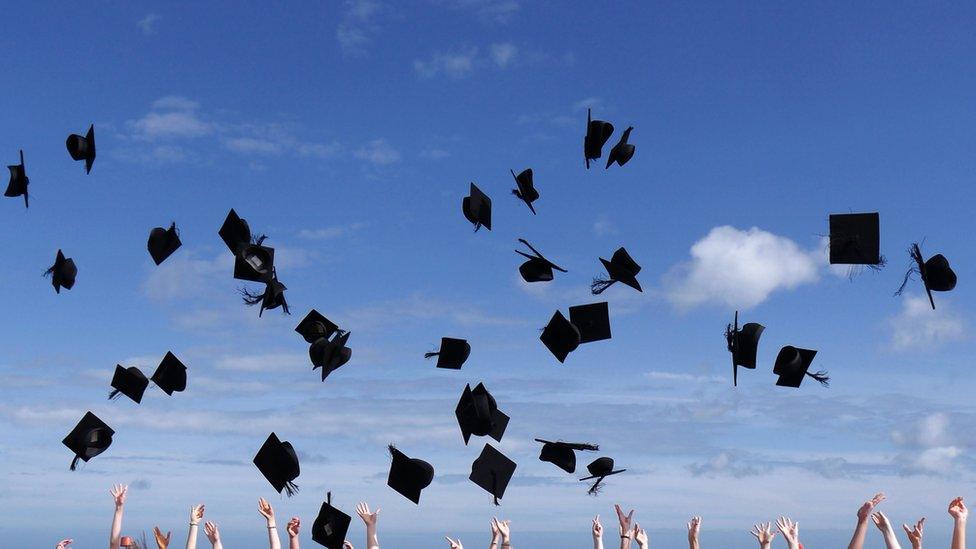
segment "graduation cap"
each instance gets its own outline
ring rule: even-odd
[[[593,120],[591,116],[591,109],[588,108],[588,112],[587,131],[584,140],[584,152],[586,167],[589,170],[589,163],[591,159],[599,159],[602,155],[602,148],[614,131],[614,127],[611,123],[600,120]]]
[[[137,403],[141,403],[144,392],[148,386],[149,381],[139,368],[132,366],[126,368],[117,364],[111,384],[114,390],[108,395],[110,400],[116,398],[119,394],[123,394]]]
[[[540,339],[561,364],[564,362],[569,353],[575,350],[581,342],[581,334],[579,329],[572,323],[564,317],[560,311],[556,311],[542,332]]]
[[[609,274],[609,279],[594,278],[591,284],[591,293],[597,295],[601,293],[614,283],[619,281],[641,292],[643,291],[635,276],[641,271],[641,266],[639,266],[622,246],[613,253],[610,262],[600,257],[600,260]]]
[[[4,196],[11,197],[24,196],[25,208],[29,208],[29,200],[28,191],[29,179],[26,174],[23,151],[20,149],[20,164],[7,166],[10,172],[10,179],[6,190]]]
[[[516,182],[517,188],[512,190],[513,195],[525,202],[534,215],[536,213],[532,203],[540,197],[539,192],[534,188],[533,181],[533,170],[530,168],[521,172],[517,175],[511,170],[512,175]]]
[[[147,248],[155,264],[159,265],[181,246],[182,244],[174,221],[168,229],[161,227],[156,227],[152,229],[148,237]]]
[[[313,308],[302,320],[296,327],[295,331],[301,335],[307,343],[312,343],[321,338],[329,338],[332,334],[338,330],[338,326]]]
[[[271,278],[266,281],[264,291],[259,294],[252,292],[244,287],[239,290],[242,296],[244,303],[250,306],[260,304],[259,317],[263,316],[263,311],[267,309],[273,309],[281,307],[284,314],[291,314],[283,292],[288,288],[279,281],[273,269]]]
[[[491,199],[486,195],[472,182],[470,185],[470,191],[469,196],[463,198],[462,203],[462,211],[466,219],[473,224],[476,233],[483,226],[491,231]]]
[[[349,361],[353,350],[345,345],[351,335],[350,331],[336,330],[330,338],[322,337],[311,344],[309,350],[310,359],[313,365],[313,370],[322,367],[321,380],[325,381],[329,374]]]
[[[588,494],[593,495],[599,492],[599,487],[605,477],[626,471],[626,469],[614,470],[614,460],[609,457],[600,457],[586,466],[590,476],[580,479],[582,481],[597,479],[596,483],[593,484],[588,491]]]
[[[483,383],[479,383],[473,391],[467,383],[456,407],[455,414],[466,446],[471,436],[490,436],[500,443],[510,418],[499,410],[496,401],[486,388]]]
[[[479,456],[472,464],[472,469],[469,479],[492,495],[494,500],[494,504],[498,505],[516,469],[517,464],[489,444],[486,444]]]
[[[553,270],[557,270],[564,273],[568,271],[551,262],[540,253],[526,240],[520,238],[519,241],[527,246],[535,255],[530,255],[519,250],[514,250],[519,254],[528,259],[519,268],[520,276],[527,282],[547,282],[553,280],[554,276]]]
[[[635,145],[627,143],[631,132],[634,128],[631,126],[624,131],[619,141],[611,150],[608,156],[606,167],[607,170],[615,161],[621,168],[632,158],[635,152]]]
[[[331,492],[328,491],[326,501],[322,503],[319,513],[312,525],[311,532],[312,540],[329,549],[342,549],[351,520],[351,517],[331,505]]]
[[[299,461],[295,451],[290,442],[280,441],[273,431],[252,460],[255,465],[279,494],[284,490],[289,498],[298,490],[298,486],[293,482],[300,474]]]
[[[584,443],[573,443],[558,441],[554,442],[538,438],[534,440],[543,444],[539,457],[540,461],[549,462],[554,464],[561,469],[570,474],[574,473],[576,468],[576,458],[575,451],[599,451],[599,445]]]
[[[218,233],[229,249],[235,256],[234,279],[257,282],[265,282],[273,275],[274,249],[263,245],[263,241],[267,238],[264,234],[257,237],[253,236],[245,219],[240,218],[234,209],[231,209]]]
[[[185,390],[187,381],[187,368],[172,352],[168,351],[159,364],[150,379],[154,383],[168,395],[172,396],[173,392],[181,392]]]
[[[610,339],[611,335],[608,302],[600,302],[569,307],[570,321],[578,330],[580,335],[580,344]]]
[[[68,435],[61,442],[76,455],[70,464],[70,470],[75,470],[79,460],[86,462],[105,451],[111,445],[114,431],[89,410]]]
[[[734,386],[737,386],[737,368],[741,366],[750,369],[756,369],[756,359],[759,340],[764,329],[763,325],[756,323],[745,323],[740,330],[738,323],[738,314],[736,310],[734,318],[734,324],[727,324],[725,335],[728,349],[732,356]]]
[[[829,264],[865,265],[878,266],[883,265],[884,261],[880,254],[880,240],[879,213],[866,213],[829,214]]]
[[[437,364],[437,368],[460,369],[469,356],[471,349],[470,345],[466,340],[446,337],[442,337],[440,347],[438,352],[429,352],[424,355],[425,358],[438,357]]]
[[[421,491],[432,482],[434,475],[434,468],[425,461],[415,458],[411,458],[397,449],[394,445],[390,444],[388,448],[392,458],[388,479],[388,486],[416,504],[419,504]]]
[[[957,281],[957,276],[951,268],[948,260],[941,254],[937,254],[924,261],[918,242],[914,243],[908,252],[915,263],[906,274],[900,287],[894,295],[901,295],[913,273],[920,274],[933,310],[935,309],[932,291],[950,291],[955,288]]]
[[[84,137],[77,134],[70,134],[66,141],[66,146],[69,153],[73,160],[78,161],[85,160],[86,174],[90,173],[90,171],[96,156],[96,151],[94,127],[92,123]]]
[[[66,258],[60,249],[57,252],[55,263],[43,274],[46,276],[50,275],[56,293],[60,293],[61,286],[69,290],[74,286],[78,270],[72,258]]]
[[[813,373],[808,371],[818,351],[788,346],[784,346],[777,355],[773,372],[779,376],[776,385],[795,388],[799,388],[805,376],[811,377],[825,387],[829,387],[829,381],[828,372],[823,370]]]

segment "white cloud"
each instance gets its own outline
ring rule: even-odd
[[[141,20],[137,21],[137,25],[142,31],[146,35],[150,35],[155,33],[155,23],[161,19],[160,16],[154,13],[150,13]]]
[[[777,290],[789,289],[818,280],[819,251],[802,250],[793,240],[754,227],[746,231],[729,226],[720,226],[712,229],[709,234],[691,247],[691,259],[672,268],[665,277],[665,295],[677,307],[688,308],[713,302],[741,309],[752,307],[762,302]]]
[[[200,118],[197,111],[199,104],[183,97],[175,96],[170,96],[159,99],[153,103],[151,111],[139,119],[129,122],[136,138],[149,141],[164,139],[198,137],[209,133],[214,130],[211,125]]]
[[[593,225],[593,229],[594,233],[598,236],[605,236],[615,234],[618,232],[615,225],[607,219],[600,219],[595,221]]]
[[[465,50],[442,53],[436,53],[429,59],[425,61],[420,59],[414,61],[414,68],[418,75],[429,78],[443,74],[453,78],[462,78],[470,75],[475,66],[478,49],[473,47]]]
[[[342,19],[336,29],[336,38],[339,43],[343,53],[348,56],[361,56],[365,54],[365,49],[372,37],[380,29],[375,21],[386,9],[386,5],[375,0],[347,0],[344,5],[344,11]]]
[[[492,44],[490,48],[491,57],[495,64],[500,68],[505,68],[513,61],[519,51],[516,46],[508,41],[504,43],[500,43]]]
[[[347,226],[333,226],[316,229],[303,229],[299,231],[298,236],[300,238],[311,240],[328,240],[340,237],[365,227],[365,223],[358,222]]]
[[[932,308],[926,295],[920,296],[904,296],[902,300],[902,311],[897,315],[887,320],[891,330],[891,342],[895,350],[922,349],[932,349],[951,342],[963,340],[966,336],[965,322],[952,308],[950,303],[944,299],[940,300],[935,311]]]
[[[272,141],[247,137],[238,137],[225,140],[224,143],[225,148],[237,152],[248,154],[258,154],[277,155],[281,153],[282,149],[282,145]]]
[[[233,269],[233,259],[229,253],[222,253],[212,258],[200,258],[182,248],[160,265],[154,267],[143,286],[144,293],[153,300],[162,300],[185,299],[205,294],[208,290],[213,288],[219,275],[229,275]]]
[[[945,446],[926,449],[916,456],[909,464],[908,472],[912,472],[934,474],[946,474],[953,470],[955,466],[955,459],[962,454],[961,450],[954,446]]]
[[[440,4],[450,8],[464,10],[473,12],[479,17],[487,22],[492,22],[503,23],[509,21],[513,15],[520,10],[520,3],[516,0],[439,0]]]
[[[601,106],[602,102],[601,98],[597,97],[589,97],[582,99],[573,104],[573,111],[579,111],[584,110],[588,108],[596,108]]]
[[[373,164],[382,166],[395,163],[401,161],[401,153],[392,147],[383,139],[375,139],[363,146],[353,152],[353,154],[356,158],[367,161]]]
[[[450,156],[449,152],[445,150],[437,148],[427,148],[420,153],[420,157],[423,158],[433,160],[438,160],[446,158]]]
[[[332,158],[339,154],[342,150],[342,146],[338,142],[334,141],[328,144],[322,143],[303,143],[298,146],[298,152],[300,156],[320,158]]]

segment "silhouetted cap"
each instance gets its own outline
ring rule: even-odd
[[[738,323],[738,314],[736,310],[733,324],[728,324],[725,333],[728,349],[732,356],[734,386],[737,386],[737,368],[741,366],[750,369],[755,369],[759,339],[765,327],[757,323],[745,323],[740,330]]]
[[[109,395],[109,399],[113,399],[122,394],[128,397],[137,403],[141,403],[142,398],[145,390],[148,387],[149,381],[139,368],[132,366],[127,368],[117,365],[115,369],[111,385],[114,389]]]
[[[434,475],[434,468],[425,461],[415,458],[410,458],[391,444],[387,447],[392,457],[388,480],[388,486],[416,504],[419,504],[421,491],[432,482]]]
[[[599,487],[605,477],[621,473],[627,469],[614,470],[614,460],[609,457],[600,457],[590,463],[587,467],[590,476],[580,479],[582,481],[597,479],[597,483],[596,481],[587,492],[592,495],[599,491]]]
[[[86,174],[90,173],[90,171],[96,156],[96,149],[94,127],[92,123],[89,128],[85,136],[74,134],[69,135],[66,141],[66,147],[72,159],[78,161],[85,160]]]
[[[543,444],[539,457],[540,461],[549,462],[554,464],[561,469],[571,474],[575,472],[576,466],[576,458],[575,451],[598,451],[600,446],[587,443],[572,443],[559,441],[554,442],[541,439],[534,440]]]
[[[502,499],[506,489],[517,467],[516,463],[504,455],[489,444],[485,445],[479,457],[472,464],[472,468],[469,479],[493,496],[495,505],[498,505],[498,500]]]
[[[331,492],[328,492],[326,501],[322,503],[319,513],[312,525],[311,534],[313,540],[329,549],[342,549],[351,520],[351,517],[331,505]]]
[[[641,271],[641,266],[637,264],[624,248],[622,247],[614,252],[610,261],[600,258],[609,275],[608,279],[595,278],[591,284],[591,292],[596,295],[601,293],[615,282],[620,282],[642,292],[642,289],[635,276]]]
[[[824,386],[829,386],[829,378],[826,371],[820,371],[813,373],[808,371],[818,351],[788,346],[784,346],[778,354],[774,366],[774,374],[779,376],[776,385],[795,388],[799,388],[805,376],[810,376]]]
[[[299,460],[294,449],[288,441],[280,441],[273,431],[253,459],[253,463],[271,484],[278,493],[285,491],[287,496],[291,497],[298,490],[298,486],[293,482],[300,474]]]
[[[171,396],[173,392],[181,392],[185,390],[187,381],[187,368],[173,353],[168,351],[151,377],[150,380],[166,393]]]
[[[635,145],[627,143],[633,127],[628,127],[623,133],[619,141],[611,150],[608,156],[606,167],[607,170],[615,161],[621,167],[627,163],[633,156],[635,151]]]
[[[259,317],[263,316],[263,311],[267,309],[273,309],[281,307],[284,314],[291,314],[284,293],[287,287],[277,279],[277,277],[273,270],[271,278],[266,281],[264,291],[259,294],[251,291],[245,288],[239,289],[245,304],[251,306],[260,304]]]
[[[951,268],[948,260],[941,254],[937,254],[924,261],[919,243],[914,243],[910,249],[910,255],[915,264],[906,274],[900,288],[896,291],[896,295],[901,295],[908,281],[913,273],[918,273],[923,281],[932,309],[935,309],[932,291],[950,291],[954,289],[957,283],[957,276]]]
[[[239,217],[235,210],[231,209],[218,233],[229,249],[235,256],[234,279],[258,282],[265,282],[272,276],[274,263],[274,249],[263,245],[266,235],[253,237],[246,220]]]
[[[503,436],[510,418],[499,410],[496,401],[483,384],[479,383],[473,391],[467,383],[456,407],[455,414],[466,446],[471,436],[490,436],[500,442]]]
[[[317,310],[312,309],[302,320],[296,327],[295,331],[301,335],[309,343],[313,343],[321,338],[330,338],[332,334],[338,330],[338,326],[334,323],[322,315]]]
[[[20,154],[20,163],[16,165],[7,165],[10,172],[10,179],[6,190],[3,196],[10,197],[24,196],[25,207],[29,207],[29,200],[28,191],[29,179],[26,174],[23,151],[21,149]]]
[[[539,192],[534,188],[533,181],[533,173],[531,168],[523,171],[516,175],[513,170],[510,170],[518,188],[512,190],[512,193],[518,198],[524,201],[534,215],[536,213],[532,203],[540,197]]]
[[[174,222],[168,229],[161,227],[155,227],[150,232],[147,244],[148,251],[156,265],[160,264],[179,248],[181,247],[182,243]]]
[[[57,252],[55,263],[45,272],[45,276],[51,275],[52,284],[56,291],[59,294],[62,287],[69,290],[74,286],[78,270],[72,258],[66,258],[60,249]]]
[[[530,283],[535,282],[547,282],[553,280],[554,276],[553,269],[557,270],[561,272],[569,272],[553,263],[547,259],[539,252],[525,239],[519,239],[519,242],[523,243],[532,251],[534,255],[528,254],[519,250],[514,250],[519,254],[528,259],[519,268],[520,274],[525,281]]]
[[[878,265],[882,263],[882,259],[880,255],[880,240],[879,213],[866,213],[834,214],[829,215],[829,260],[830,264]]]
[[[593,120],[591,116],[591,109],[588,108],[588,114],[587,131],[584,140],[584,152],[586,167],[589,170],[589,161],[592,159],[599,159],[602,155],[602,148],[614,131],[613,125],[608,122],[600,120]]]
[[[603,302],[569,307],[570,321],[578,330],[580,335],[580,344],[610,339],[611,335],[608,302]]]
[[[553,316],[541,334],[540,339],[555,357],[562,363],[564,362],[569,353],[576,349],[579,345],[581,341],[581,335],[579,329],[563,316],[561,312],[557,311]]]
[[[65,446],[75,454],[70,466],[70,470],[75,470],[79,460],[86,462],[105,451],[111,445],[114,431],[89,410],[74,428],[62,441]]]
[[[352,350],[346,344],[352,333],[340,330],[333,333],[331,338],[320,338],[310,345],[309,354],[314,369],[322,367],[321,380],[325,381],[330,373],[347,363],[351,359]]]
[[[471,348],[469,343],[465,340],[456,338],[442,337],[440,347],[438,351],[425,353],[425,358],[437,357],[437,368],[461,369],[464,363],[470,355]]]
[[[478,231],[482,225],[491,231],[491,199],[485,194],[473,183],[471,183],[469,196],[463,198],[462,203],[462,210],[466,219],[474,225],[474,230]]]

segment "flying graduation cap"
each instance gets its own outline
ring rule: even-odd
[[[532,203],[540,197],[539,192],[534,188],[533,179],[533,170],[530,168],[521,172],[517,175],[511,170],[512,175],[516,182],[517,188],[512,190],[513,195],[525,202],[533,214],[537,214]]]
[[[738,314],[736,310],[733,324],[727,324],[725,334],[728,350],[732,356],[734,386],[737,386],[737,370],[739,366],[750,369],[755,369],[759,339],[764,329],[763,325],[756,323],[746,323],[740,329],[738,325]]]
[[[784,346],[777,355],[773,372],[779,377],[775,385],[787,387],[799,388],[805,376],[811,377],[825,387],[829,387],[829,379],[828,372],[823,370],[811,373],[809,369],[817,352],[816,350],[798,348],[791,346]]]
[[[10,197],[24,196],[25,208],[29,208],[29,198],[28,191],[29,179],[26,174],[23,151],[20,149],[20,163],[16,165],[7,165],[10,172],[10,179],[6,190],[3,196]]]
[[[291,443],[287,441],[281,441],[273,431],[254,457],[253,462],[259,470],[279,494],[284,490],[289,498],[300,489],[294,482],[300,474],[300,469],[298,457]]]
[[[168,229],[161,227],[155,227],[150,232],[147,243],[147,249],[155,264],[158,266],[164,261],[182,245],[175,223],[176,222],[172,222]]]
[[[62,287],[69,290],[73,288],[78,270],[72,258],[66,258],[60,249],[57,252],[55,263],[48,269],[44,273],[45,276],[51,276],[51,281],[58,295]]]
[[[630,134],[634,128],[631,126],[625,130],[617,144],[613,147],[608,155],[606,166],[607,170],[615,161],[621,168],[632,158],[635,152],[635,145],[628,143]]]
[[[240,280],[256,282],[265,282],[273,276],[274,255],[274,249],[263,245],[267,235],[253,236],[245,219],[240,218],[234,209],[231,209],[218,233],[228,248],[235,255],[234,278]]]
[[[587,493],[590,495],[595,495],[599,492],[600,486],[605,477],[621,473],[626,471],[626,469],[614,470],[614,460],[609,457],[600,457],[586,466],[590,476],[580,479],[581,482],[594,479],[598,480],[590,487]]]
[[[543,330],[540,339],[547,348],[557,359],[562,364],[570,352],[574,351],[580,345],[581,335],[579,329],[563,316],[562,312],[557,310]]]
[[[172,396],[173,392],[181,392],[185,390],[187,382],[187,368],[172,352],[168,351],[159,364],[150,379],[154,383],[169,396]]]
[[[494,504],[499,506],[499,501],[503,496],[508,485],[516,469],[517,464],[492,446],[486,443],[480,455],[472,464],[472,468],[469,479],[492,495]]]
[[[424,358],[438,357],[436,368],[461,369],[464,363],[470,355],[471,347],[467,340],[447,337],[442,337],[440,347],[437,352],[428,352],[424,354]]]
[[[246,288],[241,288],[239,291],[245,304],[251,306],[260,304],[259,317],[263,316],[263,311],[267,309],[273,309],[281,307],[283,314],[291,314],[284,293],[287,287],[278,280],[274,268],[272,268],[272,275],[265,283],[265,288],[263,292],[259,294],[251,291]]]
[[[346,344],[351,334],[350,332],[342,330],[334,323],[325,317],[313,308],[294,329],[310,344],[309,355],[314,369],[322,367],[322,382],[333,371],[348,362],[351,357],[352,351]]]
[[[462,203],[462,211],[466,219],[474,225],[474,231],[476,232],[483,226],[491,231],[491,199],[485,194],[472,182],[470,186],[469,196],[463,198]]]
[[[591,109],[588,107],[587,124],[587,130],[584,139],[584,155],[586,168],[589,169],[590,159],[599,159],[602,155],[602,148],[614,131],[614,127],[611,123],[600,120],[593,120],[591,116]]]
[[[325,317],[313,308],[302,320],[296,327],[295,331],[301,335],[305,341],[311,344],[321,338],[328,338],[339,329],[337,325]]]
[[[629,286],[642,293],[642,289],[635,276],[640,272],[641,267],[628,253],[624,247],[620,247],[613,254],[610,261],[600,258],[601,263],[603,264],[609,275],[609,279],[594,278],[591,284],[591,293],[597,295],[601,293],[616,282],[620,282]]]
[[[140,403],[144,393],[149,384],[149,380],[138,367],[132,366],[126,368],[117,364],[114,373],[111,385],[114,389],[109,394],[108,398],[111,400],[116,398],[121,394],[127,396],[136,403]]]
[[[829,264],[864,265],[879,268],[884,265],[884,259],[880,253],[880,227],[879,216],[877,212],[867,213],[829,214]]]
[[[500,411],[494,398],[487,390],[483,383],[479,383],[473,391],[467,383],[456,407],[455,413],[465,444],[468,444],[471,435],[482,436],[489,436],[500,443],[510,419],[507,415]]]
[[[111,444],[115,431],[102,421],[89,410],[67,436],[61,442],[76,455],[70,464],[70,470],[74,471],[79,460],[86,462],[105,451]]]
[[[549,462],[555,465],[566,472],[571,474],[575,472],[576,466],[576,451],[599,451],[599,445],[584,443],[574,443],[558,441],[555,442],[537,438],[534,440],[543,444],[539,457],[540,461]]]
[[[432,482],[434,475],[434,469],[428,462],[415,458],[411,458],[390,444],[388,450],[392,458],[388,479],[388,486],[416,504],[419,504],[421,492]]]
[[[570,321],[578,330],[580,334],[580,344],[610,339],[612,337],[610,326],[608,301],[569,307]]]
[[[519,268],[520,275],[527,283],[538,282],[547,282],[554,279],[553,269],[565,273],[568,271],[549,261],[526,240],[520,238],[519,241],[525,245],[532,251],[534,255],[530,255],[519,250],[514,250],[519,254],[528,259]]]
[[[328,491],[326,501],[322,503],[319,513],[312,525],[311,530],[312,540],[329,549],[342,549],[351,520],[350,516],[331,505],[331,492]]]
[[[941,254],[937,254],[924,261],[919,243],[914,243],[910,248],[909,252],[914,264],[906,273],[900,288],[896,291],[895,295],[901,295],[913,273],[919,274],[925,287],[932,309],[935,309],[932,291],[944,292],[953,290],[957,282],[957,276],[951,268],[948,260]]]
[[[78,161],[85,160],[86,174],[89,174],[96,156],[95,134],[93,124],[91,124],[85,136],[74,134],[69,135],[66,141],[66,146],[69,153],[73,160]]]

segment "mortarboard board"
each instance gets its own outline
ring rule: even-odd
[[[111,384],[114,390],[109,395],[109,399],[115,399],[119,394],[123,394],[137,403],[141,403],[144,392],[148,386],[149,381],[139,368],[133,366],[126,368],[117,364]]]
[[[543,444],[539,457],[540,461],[549,462],[554,464],[561,469],[571,474],[575,472],[576,464],[576,458],[575,451],[599,451],[599,445],[584,443],[571,443],[559,441],[554,442],[541,439],[534,440]]]
[[[607,163],[605,169],[608,169],[615,161],[621,168],[632,158],[635,152],[635,145],[627,143],[631,132],[634,128],[631,126],[625,130],[617,144],[613,147],[608,155]]]
[[[52,283],[57,293],[60,293],[61,286],[69,290],[74,286],[78,270],[72,258],[66,258],[59,248],[54,265],[45,272],[45,276],[51,275]]]
[[[150,379],[162,390],[171,396],[173,392],[181,392],[185,390],[187,381],[187,368],[173,353],[168,351],[159,364]]]
[[[479,383],[473,391],[467,383],[456,407],[455,413],[465,444],[468,444],[471,435],[482,436],[490,436],[500,442],[503,436],[510,418],[505,414],[498,410],[496,401],[483,384]]]
[[[931,291],[951,291],[957,285],[957,276],[951,268],[948,260],[941,254],[937,254],[924,261],[918,242],[914,243],[910,249],[910,255],[915,264],[906,274],[900,287],[895,294],[900,295],[903,291],[908,281],[913,273],[919,273],[925,287],[932,309],[936,309]]]
[[[576,349],[581,342],[581,336],[580,331],[577,327],[564,317],[560,311],[556,311],[542,332],[540,339],[544,344],[557,359],[559,362],[563,363],[570,352]]]
[[[434,468],[425,461],[415,458],[410,458],[391,444],[388,448],[392,458],[388,479],[388,486],[416,504],[419,504],[421,492],[432,482],[434,475]]]
[[[589,169],[589,160],[602,157],[602,148],[614,131],[613,125],[608,122],[600,120],[593,120],[591,116],[591,109],[588,108],[587,132],[584,138],[584,152],[586,168]]]
[[[820,371],[810,374],[809,369],[817,352],[816,350],[798,348],[791,346],[783,346],[777,356],[773,372],[779,377],[775,385],[795,388],[799,388],[805,376],[810,376],[825,387],[829,387],[829,378],[826,371]]]
[[[72,159],[78,161],[85,160],[86,174],[89,173],[96,156],[96,149],[94,127],[92,123],[89,128],[85,136],[74,134],[69,135],[66,141],[66,147]]]
[[[626,471],[626,469],[614,470],[614,460],[609,457],[600,457],[586,466],[590,476],[580,479],[580,481],[587,481],[595,478],[598,481],[592,485],[588,492],[591,495],[598,493],[600,485],[606,476],[614,475]]]
[[[298,490],[298,486],[293,482],[300,474],[299,462],[295,451],[290,442],[280,441],[273,431],[252,460],[255,465],[279,494],[284,490],[289,498]]]
[[[16,165],[7,165],[10,172],[10,178],[4,196],[11,197],[24,196],[25,208],[29,208],[29,198],[28,191],[29,179],[26,174],[23,151],[20,149],[20,163]]]
[[[235,210],[231,209],[218,233],[229,249],[235,256],[234,279],[257,282],[264,282],[272,276],[274,261],[274,249],[263,245],[266,236],[264,235],[254,238],[246,221],[238,216]]]
[[[596,295],[601,293],[614,283],[619,281],[641,292],[643,291],[635,276],[641,271],[641,266],[637,264],[624,248],[622,247],[614,252],[610,261],[600,258],[600,260],[609,274],[609,279],[594,278],[591,284],[591,292]]]
[[[470,191],[469,196],[463,198],[462,203],[462,211],[466,219],[474,225],[476,233],[483,226],[491,231],[491,199],[486,195],[472,182],[470,185]]]
[[[471,348],[469,343],[465,340],[456,338],[442,337],[440,347],[438,352],[429,352],[424,354],[426,359],[437,355],[438,358],[436,367],[440,368],[455,369],[461,369],[464,363],[470,355]]]
[[[514,250],[519,254],[528,259],[519,268],[520,274],[525,281],[529,283],[536,282],[547,282],[553,280],[554,276],[553,269],[557,270],[564,273],[568,271],[556,265],[547,259],[540,253],[526,240],[520,238],[519,241],[527,246],[535,255],[530,255],[519,250]]]
[[[880,253],[880,242],[879,213],[867,213],[829,214],[829,264],[868,265],[878,266],[884,263]]]
[[[311,532],[312,540],[329,549],[342,549],[351,520],[351,517],[331,505],[331,492],[328,492],[326,500],[322,504],[318,515],[312,525]]]
[[[301,335],[310,344],[321,338],[329,338],[334,332],[338,330],[338,326],[322,315],[317,310],[312,309],[302,320],[296,327],[295,331]]]
[[[740,330],[738,323],[738,314],[736,310],[733,324],[728,324],[725,333],[728,351],[732,354],[734,386],[737,386],[737,368],[741,366],[750,369],[755,369],[759,339],[764,329],[763,325],[756,323],[745,323]]]
[[[611,335],[608,302],[600,302],[569,307],[570,321],[578,330],[580,335],[580,344],[610,339]]]
[[[502,499],[506,489],[518,465],[489,444],[486,444],[479,456],[472,464],[472,469],[469,479],[492,495],[494,499],[494,504],[498,506],[498,500]]]
[[[75,470],[79,459],[85,462],[105,451],[111,445],[114,431],[89,410],[74,428],[63,440],[63,444],[76,455],[70,466],[70,470]]]
[[[180,247],[182,244],[174,221],[167,230],[162,227],[155,227],[150,232],[147,244],[147,248],[155,264],[159,265]]]
[[[513,195],[525,202],[534,215],[536,213],[532,203],[540,197],[539,192],[534,188],[533,179],[533,170],[530,168],[521,172],[517,175],[511,170],[512,175],[516,182],[517,188],[512,190]]]

